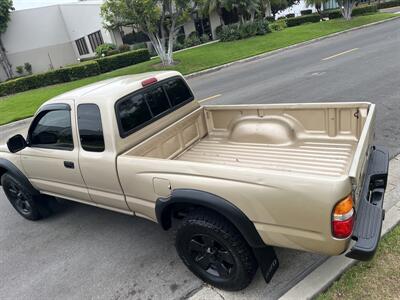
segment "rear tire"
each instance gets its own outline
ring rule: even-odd
[[[47,200],[44,196],[35,196],[17,179],[10,174],[6,172],[1,178],[1,183],[4,191],[8,199],[17,212],[22,216],[28,220],[35,221],[43,218],[49,216],[51,212],[48,205]]]
[[[257,270],[258,265],[254,256],[252,250],[239,232],[231,223],[222,216],[212,211],[203,209],[198,209],[188,214],[177,229],[175,245],[178,253],[184,263],[194,274],[205,282],[220,289],[231,291],[237,291],[246,288],[251,282]]]

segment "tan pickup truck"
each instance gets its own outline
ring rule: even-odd
[[[279,264],[273,246],[291,248],[337,256],[347,251],[347,257],[364,260],[372,257],[378,245],[384,212],[382,207],[388,172],[388,151],[373,145],[375,113],[375,105],[370,103],[337,103],[200,106],[182,76],[176,72],[157,72],[111,79],[90,85],[56,97],[42,105],[33,119],[26,139],[20,135],[14,136],[0,150],[0,168],[1,184],[10,202],[24,218],[37,220],[50,214],[48,203],[57,197],[96,206],[158,222],[165,231],[177,222],[176,245],[179,256],[194,274],[216,287],[228,290],[240,290],[249,285],[259,265],[266,282],[270,281]]]

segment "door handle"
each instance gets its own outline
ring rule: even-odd
[[[70,161],[64,161],[64,164],[65,168],[72,169],[74,169],[74,162]]]

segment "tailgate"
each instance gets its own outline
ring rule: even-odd
[[[364,180],[365,174],[367,170],[367,165],[371,150],[374,140],[374,131],[375,127],[376,111],[375,104],[370,104],[365,121],[358,143],[349,172],[349,176],[352,181],[353,187],[356,187],[355,194],[357,200],[361,190],[361,186]],[[362,115],[365,111],[361,110],[358,113],[359,117],[366,117]]]
[[[349,174],[355,187],[356,211],[355,225],[353,230],[352,239],[356,242],[345,256],[359,260],[368,260],[372,258],[377,249],[381,234],[382,224],[384,217],[383,201],[388,177],[389,153],[385,148],[373,145],[375,120],[375,105],[371,104],[368,111],[367,116],[353,160]]]

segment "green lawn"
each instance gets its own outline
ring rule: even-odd
[[[366,262],[360,263],[350,269],[342,275],[340,279],[331,286],[328,290],[317,297],[317,300],[340,299],[400,299],[400,226],[397,226],[394,230],[387,234],[381,241],[379,248],[375,257],[371,262]]]
[[[175,54],[175,58],[180,64],[168,69],[173,69],[179,71],[184,74],[188,74],[230,62],[249,57],[295,44],[326,35],[370,23],[394,17],[394,14],[378,13],[377,14],[362,16],[354,18],[350,21],[346,21],[339,19],[323,22],[303,25],[286,29],[282,31],[248,39],[226,43],[216,43],[193,49],[181,52]],[[139,73],[159,69],[155,66],[159,64],[158,58],[150,61],[121,69],[100,75],[68,83],[33,90],[5,97],[0,100],[0,125],[5,124],[31,116],[42,103],[51,98],[62,93],[100,80],[123,75]]]

